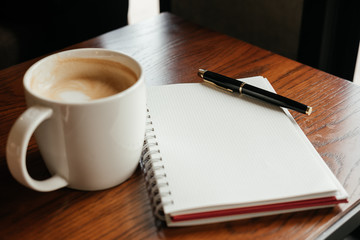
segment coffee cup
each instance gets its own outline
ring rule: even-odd
[[[81,190],[103,190],[117,185],[128,179],[134,172],[138,164],[144,139],[146,108],[146,93],[142,68],[138,62],[129,56],[118,52],[104,49],[88,49],[84,48],[60,52],[44,58],[30,67],[25,74],[23,80],[26,101],[28,108],[16,121],[10,131],[7,143],[6,151],[7,161],[10,171],[15,179],[22,184],[37,191],[51,191],[65,187]],[[42,180],[33,179],[29,174],[26,168],[26,154],[29,141],[33,133],[43,159],[51,175],[48,179]]]

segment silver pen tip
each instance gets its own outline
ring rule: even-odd
[[[198,74],[202,79],[204,74],[207,70],[201,69],[200,69],[198,70]]]

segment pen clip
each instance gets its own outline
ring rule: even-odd
[[[233,90],[232,89],[228,89],[218,85],[212,82],[205,79],[203,79],[203,81],[217,87],[229,92],[233,92]]]

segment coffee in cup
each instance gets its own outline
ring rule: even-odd
[[[114,95],[132,86],[137,80],[137,76],[132,70],[121,63],[110,60],[91,58],[68,58],[70,59],[59,60],[58,64],[54,67],[57,69],[50,69],[55,73],[51,76],[46,78],[45,79],[41,73],[34,72],[30,84],[30,88],[37,94],[52,100],[70,102],[80,102],[93,100]]]
[[[29,68],[24,77],[23,82],[28,109],[18,118],[10,132],[7,144],[7,163],[12,174],[21,184],[38,191],[51,191],[67,186],[71,188],[83,190],[99,190],[108,188],[118,185],[130,177],[136,169],[141,153],[144,138],[146,110],[145,85],[142,69],[139,63],[131,57],[121,53],[104,49],[78,49],[61,52],[51,55],[39,61]],[[27,145],[33,132],[44,161],[52,176],[48,179],[40,181],[33,179],[29,174],[25,165]]]

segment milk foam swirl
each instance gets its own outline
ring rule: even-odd
[[[128,88],[136,82],[137,78],[136,74],[127,67],[120,63],[109,60],[102,59],[74,58],[66,59],[57,60],[57,62],[49,65],[47,69],[48,74],[44,74],[43,72],[35,73],[32,78],[30,86],[35,93],[49,99],[68,102],[76,102],[89,101],[114,95]]]

